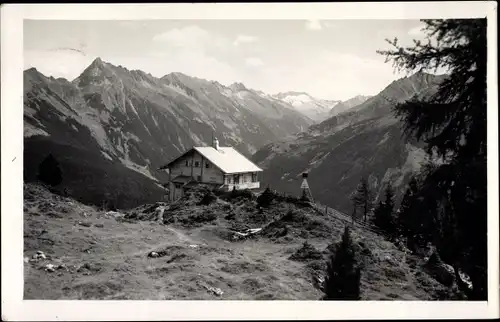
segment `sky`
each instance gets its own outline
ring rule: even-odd
[[[110,20],[104,21],[74,20],[24,20],[24,69],[34,67],[47,76],[62,77],[73,80],[97,57],[114,65],[121,65],[129,69],[140,69],[158,78],[175,71],[200,78],[217,81],[226,86],[239,81],[247,87],[271,94],[289,91],[305,92],[315,97],[324,99],[345,100],[357,95],[375,95],[394,80],[407,75],[395,71],[391,63],[375,51],[391,47],[384,39],[397,37],[400,44],[411,44],[413,39],[421,39],[425,36],[421,30],[423,24],[418,20],[146,20],[124,21]]]

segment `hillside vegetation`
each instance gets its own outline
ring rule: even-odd
[[[325,214],[316,205],[297,201],[293,198],[274,198],[268,208],[258,209],[254,194],[249,192],[206,194],[202,187],[193,190],[182,199],[170,204],[160,202],[144,205],[127,211],[107,212],[49,192],[45,187],[30,183],[24,185],[24,299],[131,299],[140,300],[185,299],[317,300],[323,297],[322,286],[328,255],[341,237],[347,220],[336,213]],[[361,265],[361,300],[417,300],[462,299],[455,286],[445,287],[426,272],[424,258],[399,248],[380,235],[355,224],[352,233],[357,259]]]

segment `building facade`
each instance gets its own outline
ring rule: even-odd
[[[259,174],[263,171],[261,169],[232,147],[219,147],[217,139],[214,139],[213,145],[208,147],[194,147],[189,150],[159,169],[166,169],[169,174],[169,200],[173,201],[183,196],[185,189],[189,187],[200,183],[209,185],[215,188],[226,190],[256,189],[260,188],[260,181]]]

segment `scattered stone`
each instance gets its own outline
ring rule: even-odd
[[[91,223],[87,222],[83,222],[79,221],[78,224],[85,227],[91,227]]]
[[[54,265],[52,264],[46,264],[45,266],[45,270],[48,272],[54,272],[55,270]]]
[[[204,285],[205,288],[210,292],[216,295],[217,296],[221,296],[223,293],[223,291],[219,288],[208,286]]]
[[[30,259],[28,257],[24,257],[23,261],[25,262],[23,263],[28,263]]]
[[[101,268],[98,264],[97,266],[93,264],[94,265],[92,265],[88,263],[84,263],[84,264],[80,266],[77,270],[77,272],[81,272],[85,275],[90,275],[90,272],[97,272],[101,270]]]
[[[262,229],[263,228],[256,228],[252,229],[246,229],[245,231],[241,232],[236,231],[232,238],[235,240],[244,239],[251,236],[259,233]]]
[[[100,223],[93,225],[98,228],[104,228],[104,224]]]
[[[200,247],[198,245],[192,244],[193,245],[189,245],[189,247],[194,248]]]
[[[59,264],[56,268],[56,269],[61,270],[62,269],[67,270],[67,268],[65,264]]]
[[[41,259],[45,259],[47,258],[45,254],[41,251],[37,251],[37,253],[32,256],[32,260],[35,261],[37,261]]]
[[[159,206],[156,210],[156,214],[157,216],[156,221],[161,221],[163,220],[163,216],[166,209],[164,206]]]

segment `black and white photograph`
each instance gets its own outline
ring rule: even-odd
[[[62,8],[63,12],[74,12],[74,17],[32,18],[47,5],[27,5],[22,19],[16,72],[4,54],[4,38],[13,39],[4,28],[9,5],[2,7],[2,198],[11,208],[2,208],[2,234],[16,232],[18,248],[11,250],[21,282],[16,288],[20,303],[53,302],[56,317],[58,304],[70,300],[112,302],[127,306],[128,301],[153,301],[154,305],[176,301],[243,303],[318,302],[325,311],[330,303],[356,309],[355,303],[471,303],[498,317],[498,197],[498,104],[496,34],[496,2],[475,2],[487,9],[471,15],[415,16],[375,15],[346,16],[318,17],[305,13],[274,18],[245,15],[244,4],[229,4],[224,19],[202,8],[224,4],[191,4],[191,8],[200,7],[200,16],[155,15],[148,19],[137,3],[137,17],[131,4],[120,19],[115,12],[105,19],[98,3],[82,9],[81,14],[97,12],[78,19],[78,9]],[[3,73],[14,74],[20,88],[9,87]],[[293,4],[268,4],[275,13]],[[6,216],[17,222],[19,229],[7,227]],[[10,90],[17,107],[7,103],[6,92]],[[7,193],[16,193],[21,203],[18,207]],[[110,11],[120,11],[120,5],[101,5]],[[6,184],[7,171],[18,184]],[[20,130],[6,131],[17,120]],[[5,144],[16,145],[15,152],[8,152]]]

